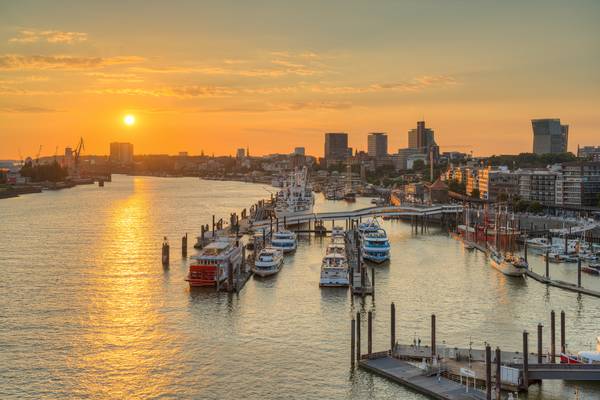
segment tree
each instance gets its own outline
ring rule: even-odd
[[[466,189],[465,184],[456,180],[452,180],[448,182],[448,186],[449,190],[450,191],[464,195],[466,193]]]
[[[540,213],[543,211],[543,207],[539,202],[535,201],[536,202],[531,203],[528,209],[528,211],[535,214]]]
[[[480,198],[480,190],[478,188],[474,188],[471,192],[471,197],[476,198]]]
[[[503,192],[498,194],[497,199],[498,202],[503,202],[507,201],[508,197],[509,196],[505,193]]]
[[[425,166],[425,162],[422,160],[416,160],[413,163],[413,167],[411,168],[415,171],[416,171],[424,169]]]

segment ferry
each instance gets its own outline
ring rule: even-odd
[[[560,356],[561,363],[572,364],[600,364],[600,335],[596,339],[596,351],[580,351],[577,355],[564,353],[561,353]]]
[[[288,230],[280,231],[272,233],[271,247],[280,250],[284,253],[287,253],[295,251],[297,247],[297,239],[296,234]]]
[[[361,247],[363,259],[378,263],[382,263],[390,259],[390,244],[387,237],[386,231],[382,228],[378,228],[377,230],[365,232],[362,236],[362,240]]]
[[[345,254],[340,254],[337,248],[333,247],[328,249],[328,252],[322,261],[319,285],[321,287],[346,287],[350,285],[349,274],[349,268]]]
[[[275,211],[276,217],[280,219],[294,217],[308,214],[312,214],[314,205],[314,196],[311,185],[308,181],[308,169],[305,167],[300,170],[293,171],[284,185],[283,189],[277,193],[276,200]]]
[[[499,271],[505,275],[510,276],[523,276],[527,273],[528,266],[527,262],[522,257],[518,257],[511,255],[507,255],[505,256],[496,250],[494,248],[490,253],[490,260],[491,266]]]
[[[268,247],[261,250],[256,258],[254,265],[252,269],[255,275],[262,277],[273,275],[279,272],[283,264],[284,259],[282,251],[278,249],[270,247]]]
[[[240,270],[243,262],[242,255],[242,247],[237,243],[235,239],[225,237],[215,238],[215,240],[204,247],[199,254],[193,257],[189,269],[188,275],[186,279],[189,283],[190,287],[209,286],[217,286],[227,280],[229,268],[228,266],[231,262],[233,271]]]
[[[365,222],[363,222],[358,225],[358,231],[360,235],[362,235],[369,232],[375,232],[379,230],[380,229],[380,225],[378,223],[376,219],[369,219]]]
[[[345,233],[344,228],[338,226],[334,226],[332,229],[331,234],[332,237],[338,237],[345,238]]]

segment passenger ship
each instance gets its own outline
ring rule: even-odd
[[[509,254],[505,256],[501,253],[495,249],[491,249],[489,257],[491,266],[499,271],[505,275],[510,276],[523,276],[527,273],[528,267],[528,263],[522,257],[518,257]]]
[[[359,225],[359,231],[361,234],[361,250],[363,259],[377,263],[382,263],[390,259],[390,244],[385,230],[381,228],[375,219]]]
[[[297,247],[297,238],[295,233],[287,230],[282,231],[277,231],[272,234],[271,246],[276,249],[280,250],[284,253],[287,253],[295,251]]]
[[[326,254],[322,261],[319,285],[321,287],[345,287],[350,285],[349,267],[346,256],[346,252],[345,239],[343,233],[340,234],[339,227],[336,231],[335,227],[334,230],[331,243],[327,246]]]
[[[314,196],[311,185],[308,181],[308,169],[305,167],[300,170],[295,170],[290,176],[283,189],[277,193],[275,209],[276,217],[280,219],[287,217],[287,218],[309,214],[312,214],[314,205]]]
[[[263,277],[273,275],[279,272],[283,264],[283,255],[282,251],[272,247],[268,247],[261,250],[260,251],[255,261],[253,269],[254,274]]]
[[[217,286],[227,280],[229,271],[229,263],[232,264],[232,271],[240,270],[243,263],[242,247],[232,238],[220,237],[204,247],[198,255],[192,257],[192,261],[189,267],[189,272],[186,279],[189,283],[190,287],[209,286]]]

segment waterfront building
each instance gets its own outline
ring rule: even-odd
[[[600,161],[600,146],[586,146],[579,148],[578,146],[577,157],[587,159],[593,161]]]
[[[305,154],[305,148],[303,147],[295,147],[293,154],[297,156],[304,156]]]
[[[447,185],[442,181],[438,178],[434,183],[425,186],[426,195],[428,199],[429,203],[435,203],[442,204],[447,203],[449,198],[448,194],[449,190]]]
[[[387,134],[378,132],[368,134],[368,154],[369,156],[377,159],[387,157],[388,151],[388,141]]]
[[[563,163],[560,167],[560,174],[556,186],[556,205],[571,207],[580,207],[585,206],[596,207],[600,206],[600,162],[589,161],[585,162],[577,162]]]
[[[410,148],[400,148],[397,153],[393,158],[393,162],[396,170],[404,170],[408,169],[408,157],[415,154],[419,153],[418,149]]]
[[[478,168],[468,167],[465,169],[466,181],[466,192],[468,195],[472,195],[474,190],[479,190],[479,179]]]
[[[348,133],[325,133],[325,139],[324,154],[325,162],[327,167],[338,164],[345,161],[351,154],[351,150],[348,146]]]
[[[129,143],[121,142],[111,142],[110,145],[110,156],[109,158],[111,162],[122,164],[128,164],[133,163],[133,144]]]
[[[236,152],[236,158],[239,159],[244,158],[246,156],[246,152],[244,148],[238,148]]]
[[[519,196],[524,200],[532,202],[538,202],[543,205],[555,206],[556,194],[556,183],[557,179],[560,174],[558,172],[546,169],[529,169],[525,170],[519,170],[515,172],[519,177]]]
[[[488,166],[478,170],[478,186],[480,194],[480,198],[484,200],[497,201],[499,194],[505,194],[509,198],[519,194],[519,176],[516,174],[509,171],[508,167],[504,166],[496,167]]]
[[[563,125],[560,123],[560,119],[532,119],[533,139],[533,152],[536,154],[559,153],[567,152],[568,144],[568,125]]]

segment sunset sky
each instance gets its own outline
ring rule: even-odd
[[[407,146],[407,131],[423,117],[434,130],[442,151],[454,150],[483,155],[532,151],[531,118],[554,117],[570,125],[569,149],[574,152],[578,145],[600,145],[600,1],[400,1],[126,1],[0,1],[0,159],[34,155],[42,144],[44,156],[73,145],[83,136],[87,154],[107,154],[110,141],[131,141],[137,153],[198,153],[234,154],[236,148],[249,146],[253,155],[290,151],[296,146],[306,146],[308,154],[322,155],[324,131],[348,131],[352,147],[366,150],[367,132],[382,131],[389,133],[390,153]],[[122,122],[125,115],[134,114],[137,122],[129,127]]]

